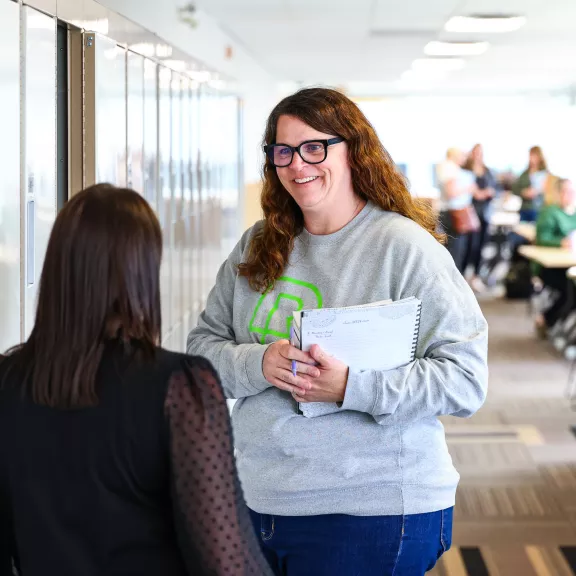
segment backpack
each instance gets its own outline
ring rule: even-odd
[[[532,272],[530,262],[525,259],[518,259],[512,263],[504,282],[507,299],[526,299],[530,298],[533,292],[532,277]]]

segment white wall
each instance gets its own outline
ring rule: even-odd
[[[527,166],[529,148],[534,145],[542,146],[551,171],[558,176],[576,179],[576,106],[570,106],[567,100],[559,98],[532,99],[527,97],[459,98],[409,97],[387,100],[359,102],[361,108],[375,127],[384,145],[397,163],[406,163],[408,167],[408,177],[416,194],[425,195],[432,183],[432,165],[442,160],[448,147],[457,146],[469,151],[476,143],[483,143],[486,164],[497,170],[522,171]]]
[[[245,195],[241,202],[243,210],[243,226],[250,226],[259,216],[259,186],[262,162],[261,142],[267,117],[269,113],[278,100],[276,80],[271,72],[263,68],[255,57],[246,52],[244,48],[219,27],[218,23],[208,15],[200,11],[195,13],[197,25],[194,29],[179,20],[179,8],[187,3],[182,0],[164,0],[161,4],[155,0],[98,0],[99,4],[129,19],[163,39],[170,44],[202,62],[213,70],[234,80],[233,86],[235,91],[240,94],[243,100],[243,127],[244,164],[243,169],[245,189]],[[232,48],[232,58],[226,58],[227,46]]]
[[[244,48],[222,30],[214,19],[198,10],[194,17],[198,24],[194,29],[179,19],[179,9],[187,3],[183,0],[164,0],[160,2],[156,0],[97,0],[100,4],[122,15],[159,36],[175,47],[203,62],[215,70],[242,82],[261,81],[272,81],[272,75],[259,64],[256,59],[246,52]],[[232,47],[233,55],[230,59],[226,58],[226,46]]]

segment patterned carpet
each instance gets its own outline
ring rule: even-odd
[[[559,356],[548,343],[536,339],[525,303],[486,298],[481,304],[490,326],[489,360],[490,370],[490,389],[487,403],[477,415],[467,420],[452,418],[443,418],[451,454],[461,477],[455,512],[454,545],[431,573],[436,576],[573,576],[576,572],[576,439],[570,428],[576,424],[576,415],[563,395],[568,373],[568,363]]]

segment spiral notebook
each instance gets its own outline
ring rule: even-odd
[[[385,301],[353,307],[312,309],[295,312],[293,316],[294,338],[292,344],[306,352],[314,344],[318,344],[323,350],[339,359],[355,370],[390,370],[407,364],[414,360],[418,340],[421,310],[421,301],[413,296],[399,301]],[[340,411],[340,406],[334,403],[299,403],[299,411],[306,417],[318,416]]]

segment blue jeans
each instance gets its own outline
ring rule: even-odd
[[[453,508],[437,512],[399,516],[366,516],[328,515],[297,517],[264,515],[251,511],[252,520],[264,554],[276,576],[420,576],[432,569],[442,554],[451,547],[452,535]]]
[[[538,211],[535,209],[523,209],[519,211],[520,219],[520,220],[524,222],[536,222],[538,217]]]

